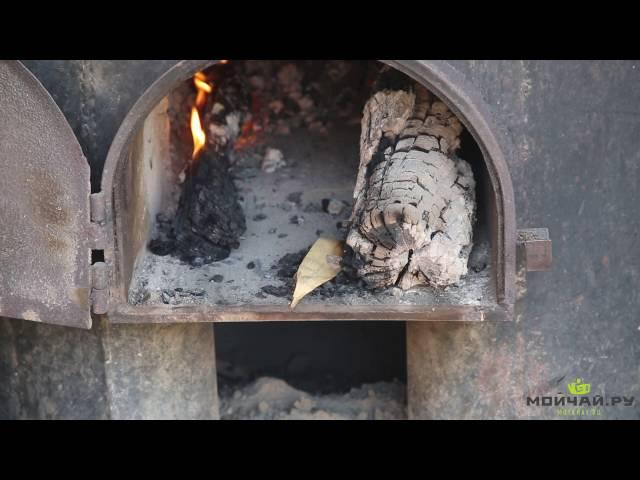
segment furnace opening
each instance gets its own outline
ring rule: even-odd
[[[291,300],[297,270],[312,244],[321,237],[346,241],[343,269],[336,277],[307,295],[299,307],[330,304],[340,305],[489,305],[495,303],[493,220],[495,216],[494,194],[482,153],[472,136],[462,126],[454,138],[439,132],[440,143],[434,147],[424,144],[404,148],[399,144],[410,136],[412,119],[428,108],[447,126],[456,119],[437,98],[414,81],[378,62],[312,61],[231,61],[214,64],[178,86],[151,111],[130,147],[121,199],[129,206],[124,216],[123,257],[129,259],[127,293],[131,305],[287,306]],[[396,197],[419,156],[431,152],[441,153],[455,141],[461,142],[453,160],[464,159],[446,172],[423,171],[426,176],[440,175],[462,192],[458,197],[443,196],[437,219],[419,200]],[[390,175],[385,163],[398,153],[410,156],[398,171],[389,195],[381,189],[374,203],[365,195],[353,198],[362,181],[374,191],[376,175]],[[451,271],[443,271],[443,250],[456,234],[464,238],[463,225],[444,232],[442,226],[466,213],[472,221],[471,239],[453,254]],[[392,96],[371,100],[377,90],[410,92],[401,99],[411,104],[404,112],[392,103],[387,112],[375,106],[392,100]],[[363,168],[363,128],[374,138],[377,114],[383,138],[376,144],[376,151]],[[408,245],[422,234],[435,246],[432,251],[415,253]],[[473,211],[465,208],[466,191],[474,193]],[[391,247],[407,244],[405,258]],[[423,231],[414,226],[422,221],[435,226]],[[354,219],[364,225],[354,235]],[[422,187],[431,194],[432,185]]]

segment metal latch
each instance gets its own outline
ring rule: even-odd
[[[549,232],[547,228],[533,228],[529,229],[517,229],[517,241],[518,253],[524,257],[522,259],[527,271],[545,271],[551,269],[552,257],[552,242],[549,238]]]

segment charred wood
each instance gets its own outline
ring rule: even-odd
[[[459,147],[463,126],[446,106],[420,85],[410,88],[385,88],[376,92],[366,104],[362,121],[360,164],[354,194],[354,206],[347,243],[354,251],[353,265],[362,279],[371,287],[386,287],[394,285],[407,289],[415,285],[426,284],[441,287],[456,283],[467,271],[467,263],[472,244],[475,209],[475,182],[470,164],[455,155]]]

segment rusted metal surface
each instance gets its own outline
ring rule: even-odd
[[[91,266],[92,284],[91,297],[92,313],[97,314],[106,314],[109,309],[109,296],[108,292],[109,284],[109,267],[103,262],[96,262]]]
[[[104,252],[105,248],[109,245],[110,240],[107,236],[106,222],[105,203],[103,194],[101,192],[97,193],[91,194],[90,199],[90,216],[91,222],[89,226],[88,239],[91,249]]]
[[[640,237],[640,218],[637,214],[639,166],[640,90],[633,87],[640,82],[640,64],[636,61],[473,61],[453,61],[453,65],[477,86],[498,117],[508,126],[518,152],[508,160],[516,198],[518,224],[547,226],[553,239],[553,269],[541,274],[528,274],[520,286],[512,323],[495,324],[409,323],[407,329],[407,364],[409,417],[427,419],[463,418],[468,419],[640,419],[639,321]],[[634,406],[608,405],[598,409],[557,407],[556,399],[569,394],[568,384],[578,377],[591,384],[591,394],[636,396]],[[528,405],[528,397],[552,399],[552,406]],[[519,256],[519,278],[526,269],[525,255]]]
[[[166,305],[142,307],[122,304],[115,306],[109,313],[109,320],[115,323],[146,323],[222,322],[301,321],[322,321],[333,320],[356,321],[378,320],[391,321],[441,321],[464,322],[504,321],[511,320],[512,312],[501,306],[464,306],[430,307],[406,305],[379,305],[375,308],[371,306],[347,306],[327,304],[321,308],[317,306],[299,305],[293,312],[286,307],[262,305],[250,306],[173,306]]]
[[[546,271],[551,268],[552,260],[552,243],[549,237],[549,231],[545,228],[537,228],[533,229],[518,229],[518,244],[523,247],[523,253],[525,257],[525,262],[527,271]]]
[[[89,216],[89,166],[69,125],[51,97],[34,76],[17,61],[1,61],[0,69],[0,315],[34,321],[88,328],[92,325],[89,312],[90,277],[89,273],[90,249],[88,242]]]
[[[92,194],[90,198],[91,212],[91,221],[98,224],[103,225],[106,217],[104,196],[102,192]]]
[[[380,305],[348,306],[329,305],[321,311],[303,310],[292,312],[285,308],[259,305],[234,307],[198,306],[189,308],[138,306],[127,305],[127,292],[137,252],[129,240],[138,237],[131,230],[136,223],[125,206],[135,193],[128,190],[127,167],[129,150],[136,133],[154,107],[181,82],[191,77],[196,72],[217,62],[213,60],[192,60],[180,62],[166,72],[141,96],[124,120],[110,148],[103,173],[102,184],[106,205],[106,226],[117,248],[104,250],[106,261],[113,265],[112,277],[110,318],[116,322],[137,322],[158,321],[160,314],[166,322],[229,321],[318,320],[325,319],[438,320],[481,321],[491,318],[510,319],[515,299],[515,258],[516,244],[515,211],[512,186],[506,159],[512,152],[511,144],[496,126],[488,108],[479,94],[458,72],[445,62],[435,61],[384,61],[412,77],[440,97],[460,118],[480,146],[488,171],[493,192],[489,208],[493,253],[493,269],[495,274],[496,298],[487,300],[488,306],[453,306],[419,307],[397,306],[380,309]]]

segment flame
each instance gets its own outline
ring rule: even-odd
[[[197,72],[194,77],[194,83],[196,87],[200,90],[204,90],[207,94],[212,92],[212,85],[206,82],[207,79],[203,72]]]
[[[201,124],[200,117],[197,107],[192,107],[191,120],[191,131],[194,145],[193,149],[192,158],[195,159],[199,153],[204,147],[206,142],[206,136]]]
[[[192,159],[195,159],[200,152],[204,147],[206,143],[206,135],[202,127],[200,116],[199,109],[203,107],[206,102],[207,96],[213,92],[213,85],[207,82],[206,76],[201,72],[197,72],[194,77],[194,84],[198,92],[195,102],[195,106],[192,107],[190,124],[194,147],[193,148]]]
[[[194,84],[198,91],[195,104],[197,108],[202,108],[206,101],[207,95],[212,93],[214,87],[206,81],[206,76],[201,72],[197,72],[194,77]]]

